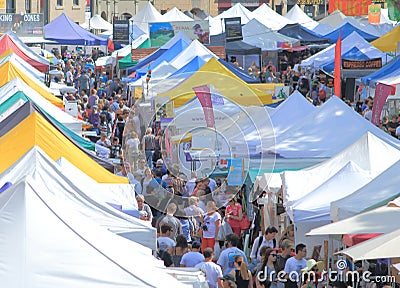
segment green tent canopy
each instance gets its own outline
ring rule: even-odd
[[[153,47],[151,45],[150,39],[148,37],[142,44],[137,47],[138,48],[149,48]]]
[[[130,53],[118,61],[118,65],[119,69],[125,69],[129,67],[135,66],[138,62],[139,61],[132,61],[132,54]]]

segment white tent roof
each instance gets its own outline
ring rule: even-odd
[[[368,131],[396,147],[400,147],[400,142],[362,117],[336,96],[333,96],[323,105],[317,109],[296,126],[277,137],[274,152],[285,158],[308,158],[319,157],[328,158],[333,156],[357,140]]]
[[[113,52],[112,51],[111,58],[112,56],[113,60],[113,61],[117,61],[115,59],[120,57],[124,57],[131,53],[132,51],[132,49],[136,49],[138,47],[145,41],[148,39],[148,36],[145,34],[141,35],[139,37],[132,41],[130,45],[126,45],[126,46],[120,49]]]
[[[66,203],[71,203],[73,210],[91,219],[108,230],[152,249],[156,249],[156,233],[154,228],[149,227],[140,220],[129,216],[113,208],[105,202],[119,204],[121,203],[114,203],[115,196],[104,189],[101,185],[93,186],[89,186],[74,179],[75,175],[65,175],[61,168],[38,147],[35,146],[31,149],[20,159],[0,175],[0,183],[10,182],[14,183],[23,176],[30,175],[39,183],[43,183],[56,198],[61,199]]]
[[[340,199],[331,203],[331,217],[333,221],[338,221],[352,216],[367,210],[369,210],[373,207],[378,207],[383,205],[391,200],[400,196],[400,192],[397,185],[400,183],[400,176],[398,172],[400,168],[400,161],[398,161],[388,168],[366,185],[345,198]]]
[[[332,158],[312,167],[297,171],[286,171],[281,174],[283,185],[284,202],[288,205],[311,192],[331,178],[346,164],[351,160],[362,169],[369,172],[371,177],[375,177],[384,171],[400,159],[400,151],[387,142],[368,132],[361,136],[359,139]]]
[[[144,7],[135,15],[130,19],[136,25],[143,31],[147,34],[149,34],[149,32],[148,23],[155,22],[162,22],[164,21],[162,16],[155,8],[151,3],[149,0]]]
[[[343,21],[347,18],[340,10],[336,10],[334,11],[326,17],[318,21],[319,23],[323,24],[327,24],[333,27],[335,27],[339,26],[345,22]]]
[[[175,7],[173,8],[163,15],[162,16],[163,21],[167,22],[180,21],[194,21],[194,20],[179,10],[179,9]]]
[[[158,66],[151,71],[151,75],[152,79],[149,81],[156,79],[164,79],[166,78],[176,71],[177,71],[177,68],[170,64],[166,61],[162,61]]]
[[[297,4],[290,9],[284,17],[307,28],[311,30],[313,30],[317,25],[318,27],[319,23],[311,18],[306,14],[304,12]]]
[[[295,223],[300,222],[309,222],[330,221],[330,203],[338,199],[345,197],[366,184],[372,180],[372,178],[369,171],[361,169],[356,163],[349,161],[346,165],[341,168],[337,173],[327,180],[321,185],[315,189],[294,202],[291,206],[287,207],[287,211],[290,217]]]
[[[243,41],[249,44],[260,48],[263,50],[273,50],[278,49],[278,42],[284,42],[289,43],[296,47],[301,42],[297,39],[292,38],[271,30],[271,29],[264,25],[256,19],[252,19],[252,20],[242,27],[243,35]]]
[[[15,78],[6,84],[0,87],[0,104],[7,100],[11,96],[20,91],[26,94],[33,102],[50,115],[59,122],[63,124],[70,129],[76,133],[80,135],[82,130],[82,125],[80,121],[74,118],[70,115],[62,111],[48,101],[19,78]]]
[[[342,49],[341,51],[342,55],[346,53],[356,46],[360,51],[371,59],[376,58],[381,58],[383,65],[386,64],[387,59],[389,62],[392,58],[373,46],[363,38],[356,32],[352,32],[351,34],[342,41]],[[316,68],[320,67],[329,62],[333,61],[332,55],[334,55],[334,51],[336,44],[333,44],[321,51],[306,59],[301,62],[300,66],[307,66]]]
[[[181,68],[191,61],[191,60],[197,56],[201,57],[206,63],[209,59],[214,58],[218,59],[218,56],[217,56],[197,40],[193,40],[191,44],[172,60],[170,63],[172,65],[177,69]]]
[[[353,234],[388,233],[400,228],[400,221],[395,221],[400,218],[400,198],[398,198],[384,206],[364,213],[362,213],[346,219],[313,229],[307,234],[308,236],[325,235],[338,235]]]
[[[0,270],[0,277],[5,287],[55,287],[61,284],[63,288],[85,287],[90,288],[155,287],[187,287],[166,273],[160,262],[151,255],[151,251],[140,245],[117,236],[98,226],[89,219],[75,212],[73,205],[52,195],[47,186],[38,183],[33,179],[28,177],[22,179],[0,194],[0,236],[2,240],[0,244],[0,258],[5,268]]]
[[[116,58],[114,58],[111,56],[104,56],[99,58],[95,60],[96,66],[100,66],[103,67],[108,65],[112,65],[114,67],[116,64]]]
[[[107,30],[112,31],[113,29],[113,25],[102,18],[100,15],[97,14],[92,17],[93,18],[87,19],[84,20],[86,21],[79,26],[83,27],[85,29],[89,29]]]
[[[264,3],[252,12],[252,16],[264,25],[269,28],[276,31],[288,24],[293,24],[294,22],[284,17],[277,13]]]
[[[354,261],[372,259],[382,259],[395,258],[400,257],[400,249],[394,249],[394,247],[400,247],[400,229],[395,230],[395,231],[373,238],[351,247],[338,252],[350,256]]]
[[[233,6],[227,10],[218,15],[219,16],[214,17],[214,20],[218,19],[221,23],[221,19],[236,17],[240,17],[241,19],[241,24],[243,25],[247,23],[252,19],[254,18],[251,11],[250,11],[240,3],[238,3]]]

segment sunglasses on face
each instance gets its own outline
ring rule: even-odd
[[[270,254],[270,256],[276,257],[278,255],[276,254]]]

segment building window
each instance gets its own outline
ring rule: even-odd
[[[75,6],[79,6],[79,0],[73,0],[73,5]]]
[[[6,13],[16,13],[16,7],[15,0],[7,0],[6,3]]]
[[[57,6],[63,6],[63,0],[57,0]]]
[[[31,13],[31,0],[25,0],[25,13]]]

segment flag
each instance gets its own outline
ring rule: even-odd
[[[334,93],[337,97],[341,98],[341,56],[342,30],[340,30],[339,38],[338,39],[336,43],[335,49],[334,68]]]
[[[108,50],[108,51],[113,52],[114,50],[114,44],[113,42],[109,37],[107,42]]]
[[[207,85],[202,85],[204,86],[193,87],[193,89],[203,108],[204,113],[207,126],[208,127],[214,127],[215,125],[215,121],[214,117],[213,108],[210,89]]]
[[[391,86],[379,83],[376,87],[375,92],[375,94],[372,112],[372,122],[373,124],[378,126],[380,121],[380,118],[383,107],[386,102],[388,96],[393,92],[395,88]]]

